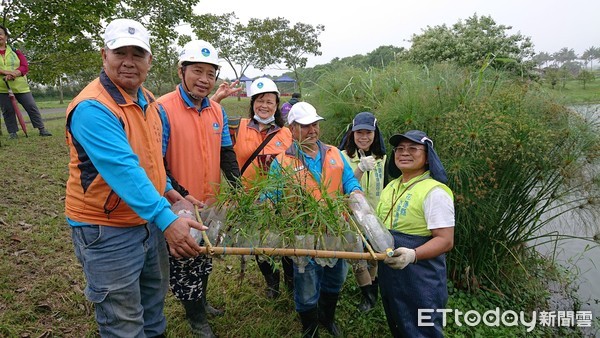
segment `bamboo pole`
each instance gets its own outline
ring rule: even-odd
[[[352,217],[353,216],[349,216],[349,220],[350,222],[355,228],[357,232],[360,236],[369,253],[371,254],[372,258],[372,259],[376,259],[374,251],[371,246],[366,239],[362,233],[360,229]]]
[[[388,256],[384,253],[334,251],[307,249],[281,248],[263,248],[257,247],[249,248],[227,247],[213,247],[201,247],[200,254],[217,255],[225,255],[229,254],[236,255],[256,255],[279,256],[292,256],[305,257],[307,256],[319,258],[336,258],[356,260],[368,260],[372,259],[379,260],[383,260]]]
[[[203,229],[201,232],[201,233],[206,246],[210,249],[212,246],[206,233]],[[204,224],[201,218],[198,207],[197,205],[194,205],[194,208],[196,216],[196,220],[203,226],[204,226]]]

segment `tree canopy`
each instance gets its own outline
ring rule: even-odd
[[[60,79],[65,78],[72,82],[85,83],[98,74],[101,64],[98,51],[103,44],[101,34],[106,23],[117,17],[133,18],[143,23],[151,31],[155,66],[153,76],[160,76],[162,65],[169,65],[173,52],[169,47],[177,36],[174,27],[193,18],[192,9],[200,0],[158,0],[151,2],[140,0],[108,0],[91,3],[85,0],[3,0],[0,9],[2,16],[2,22],[10,31],[10,43],[22,50],[26,54],[31,68],[29,76],[34,82],[49,85],[56,85]]]
[[[519,34],[508,34],[512,27],[498,24],[489,16],[479,16],[475,14],[465,20],[461,20],[450,27],[444,25],[425,28],[422,34],[412,36],[412,45],[407,57],[414,62],[430,64],[437,62],[451,61],[461,66],[472,67],[481,67],[493,60],[497,61],[492,65],[499,67],[513,68],[517,65],[522,65],[534,55],[533,45],[530,38]]]
[[[307,61],[306,55],[320,55],[318,35],[325,29],[322,25],[314,26],[298,22],[292,26],[288,20],[283,18],[252,19],[246,24],[240,23],[233,12],[220,15],[206,14],[198,15],[193,13],[193,9],[201,0],[157,0],[150,2],[143,0],[108,0],[91,3],[85,0],[2,0],[0,7],[2,18],[1,24],[8,28],[10,33],[10,44],[22,50],[27,56],[31,69],[29,77],[33,82],[54,86],[66,80],[80,84],[87,82],[98,74],[101,64],[98,52],[103,43],[101,33],[107,22],[119,17],[136,19],[147,27],[152,37],[153,69],[146,83],[159,93],[171,88],[178,80],[176,76],[177,47],[192,39],[199,38],[213,43],[222,56],[240,78],[251,65],[260,70],[275,65],[284,65],[292,69],[305,66]],[[187,36],[178,32],[175,28],[187,24],[191,26],[195,36]]]
[[[193,31],[197,36],[214,44],[220,51],[220,57],[226,60],[234,71],[236,78],[241,78],[250,66],[263,70],[268,66],[283,65],[294,72],[298,81],[297,69],[305,66],[307,62],[307,55],[321,55],[318,37],[325,27],[321,25],[314,26],[299,22],[291,25],[290,21],[282,17],[261,19],[255,18],[250,19],[246,25],[238,22],[234,12],[220,15],[204,14],[192,22]]]

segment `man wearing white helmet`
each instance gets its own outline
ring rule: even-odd
[[[138,22],[128,19],[116,19],[107,26],[104,36],[105,46],[101,50],[103,68],[98,78],[87,85],[69,105],[66,111],[66,137],[70,153],[69,176],[66,186],[65,213],[71,229],[75,253],[84,271],[87,283],[85,290],[85,297],[94,304],[100,337],[164,337],[167,322],[163,313],[165,295],[168,290],[168,258],[166,242],[173,257],[190,257],[198,255],[200,248],[190,235],[190,226],[201,230],[207,228],[192,220],[178,217],[172,212],[168,200],[161,196],[166,192],[166,174],[162,162],[161,122],[153,95],[142,86],[149,71],[152,59],[148,31]]]
[[[229,132],[227,115],[222,107],[216,102],[208,98],[215,85],[219,72],[218,55],[216,50],[210,43],[200,40],[194,40],[185,45],[179,57],[178,72],[181,82],[174,91],[166,94],[158,99],[163,125],[163,153],[173,179],[186,188],[178,191],[184,195],[189,194],[186,198],[199,206],[210,205],[213,201],[220,183],[222,170],[229,182],[238,185],[239,169]],[[189,259],[170,258],[170,283],[172,292],[182,303],[186,312],[186,316],[195,335],[206,337],[215,337],[206,318],[208,306],[206,302],[206,288],[209,274],[212,270],[212,259],[204,255]]]
[[[306,191],[312,194],[319,201],[324,194],[339,194],[362,193],[362,189],[349,164],[344,158],[339,149],[333,146],[322,143],[319,139],[320,131],[319,121],[325,119],[318,115],[315,107],[306,102],[297,102],[290,110],[288,116],[288,122],[294,142],[285,152],[277,156],[271,166],[271,170],[275,175],[282,171],[295,173],[297,182],[302,182]],[[347,275],[347,265],[344,259],[339,259],[333,267],[319,265],[311,258],[309,262],[302,273],[294,263],[294,298],[296,311],[299,313],[303,328],[303,337],[318,337],[318,324],[323,325],[329,333],[336,337],[342,336],[341,331],[335,323],[334,317],[340,292]]]

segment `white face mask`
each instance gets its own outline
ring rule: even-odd
[[[272,115],[268,118],[264,119],[259,116],[255,114],[253,118],[255,120],[260,123],[265,124],[265,125],[274,122],[275,118],[274,115]]]

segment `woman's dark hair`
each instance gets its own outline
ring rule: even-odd
[[[274,92],[265,92],[267,93],[263,93],[252,96],[251,99],[249,110],[249,119],[253,119],[254,115],[255,115],[253,107],[254,103],[258,98],[262,98],[265,94],[269,94],[270,93],[275,94],[276,98],[276,103],[277,107],[275,113],[274,112],[275,123],[277,126],[282,127],[286,124],[285,123],[281,114],[280,107],[280,99],[278,94]]]
[[[382,148],[381,142],[382,138],[381,139],[379,128],[376,128],[374,132],[374,137],[373,142],[370,147],[370,152],[376,159],[382,158],[386,154]],[[343,150],[346,150],[347,155],[351,158],[355,158],[354,157],[358,150],[358,148],[354,140],[354,132],[350,129],[347,133],[346,137],[346,141],[343,146]]]
[[[8,38],[9,34],[8,31],[6,27],[2,25],[0,25],[0,29],[4,31],[5,34]]]

